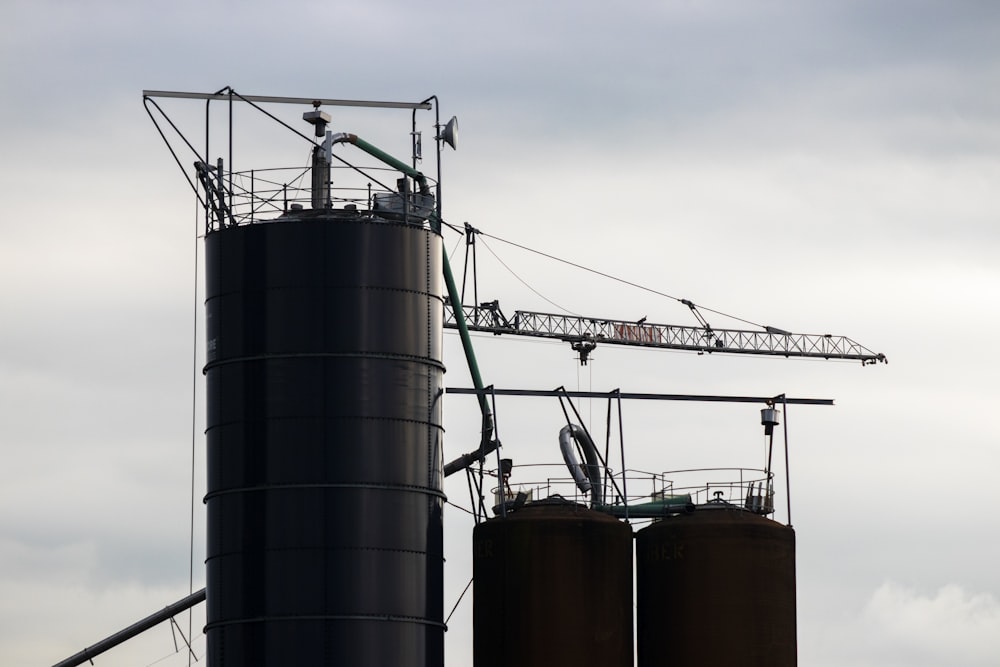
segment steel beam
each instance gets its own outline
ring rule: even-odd
[[[484,393],[500,396],[541,397],[602,398],[619,398],[627,400],[654,400],[743,403],[756,403],[769,404],[775,401],[775,396],[760,397],[674,394],[643,393],[611,391],[605,392],[554,390],[506,389],[484,389],[447,387],[445,391],[450,394],[469,395]],[[796,398],[787,398],[783,401],[788,404],[833,406],[835,399]]]
[[[311,105],[318,104],[330,106],[430,110],[433,106],[428,102],[401,102],[352,100],[325,98],[312,98],[248,95],[238,94],[234,91],[230,93],[200,93],[173,91],[143,90],[143,97],[156,98],[178,98],[200,100],[228,100],[247,101],[259,103],[277,103]]]

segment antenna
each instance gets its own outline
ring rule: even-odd
[[[457,132],[458,128],[457,121],[457,117],[453,116],[447,123],[436,138],[452,147],[453,150],[457,149]]]

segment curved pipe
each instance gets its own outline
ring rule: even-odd
[[[330,145],[338,143],[351,143],[372,156],[413,178],[417,183],[421,194],[430,194],[430,188],[425,175],[419,171],[360,138],[356,134],[340,132],[330,135]]]
[[[481,413],[482,424],[480,445],[478,449],[468,453],[445,465],[444,470],[445,477],[464,469],[476,462],[484,460],[485,456],[499,447],[499,441],[494,439],[494,422],[469,331],[464,315],[464,309],[457,288],[445,248],[443,252],[443,268],[446,287],[456,319],[467,362],[477,395]]]
[[[443,472],[446,477],[479,461],[499,446],[499,442],[493,439],[495,426],[471,340],[462,305],[450,266],[446,249],[443,251],[443,268],[446,287],[456,318],[467,361],[477,394],[482,417],[482,434],[479,448],[445,465]],[[350,143],[386,164],[413,178],[418,184],[421,194],[430,194],[430,189],[425,176],[419,171],[351,133],[329,133],[328,142],[330,146],[337,143]],[[436,213],[429,218],[433,232],[441,232],[441,221]]]
[[[584,493],[590,492],[592,503],[595,507],[603,505],[603,498],[600,465],[597,450],[591,438],[585,429],[575,424],[568,424],[559,431],[559,439],[560,447],[565,463],[578,487]],[[586,465],[580,463],[576,455],[576,444],[582,448],[586,461]]]
[[[603,505],[595,509],[619,518],[661,518],[668,515],[694,512],[696,508],[689,493],[675,496],[668,496],[651,502],[629,505]]]
[[[582,493],[589,493],[592,489],[592,485],[577,457],[573,436],[573,427],[576,426],[571,424],[560,429],[559,438],[560,449],[565,463],[574,481]]]

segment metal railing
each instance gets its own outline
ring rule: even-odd
[[[664,472],[648,477],[654,488],[650,496],[654,498],[660,495],[670,495],[674,496],[689,495],[695,505],[722,503],[740,507],[763,514],[771,514],[774,510],[774,474],[761,469],[739,468],[706,468]],[[631,483],[639,482],[638,477],[650,474],[637,471],[627,471]]]
[[[608,499],[602,509],[606,511],[616,508],[622,508],[614,514],[625,514],[625,506],[639,507],[660,502],[667,506],[663,514],[676,513],[669,509],[671,498],[677,501],[676,507],[720,504],[764,515],[774,514],[774,474],[761,469],[743,468],[699,468],[654,473],[636,470],[627,470],[623,472],[605,471],[603,497]],[[526,494],[525,502],[533,502],[556,496],[581,504],[590,504],[591,493],[581,491],[566,471],[565,466],[558,464],[528,464],[514,467],[501,497],[500,485],[492,489],[493,501],[498,506],[502,499],[512,504],[520,493]],[[627,498],[617,494],[616,489],[628,488],[629,492]]]
[[[315,210],[310,167],[284,167],[234,172],[220,170],[221,165],[211,166],[200,163],[197,167],[199,181],[206,195],[206,205],[210,209],[207,227],[208,233],[226,227],[273,221],[283,215],[300,211]],[[423,223],[434,212],[434,196],[415,192],[408,180],[398,179],[399,172],[389,168],[375,167],[364,168],[362,175],[366,178],[359,178],[358,169],[350,166],[331,166],[331,180],[321,195],[326,204],[322,210],[348,215],[404,221],[413,224]],[[385,184],[386,180],[395,180],[394,185]]]

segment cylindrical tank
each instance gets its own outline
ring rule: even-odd
[[[214,230],[206,237],[207,309],[207,627],[209,663],[211,667],[310,665],[364,665],[368,667],[440,667],[443,663],[442,422],[442,313],[440,235],[422,226],[371,220],[359,214],[302,212],[271,222]]]
[[[665,518],[639,531],[636,536],[637,572],[637,639],[639,667],[676,667],[694,665],[739,665],[743,667],[794,667],[797,661],[794,544],[794,529],[749,512],[724,504],[699,506],[694,512]]]
[[[550,667],[554,665],[600,665],[604,667],[631,667],[633,663],[632,626],[632,528],[614,518],[565,501],[540,501],[480,524],[474,530],[474,667]]]

